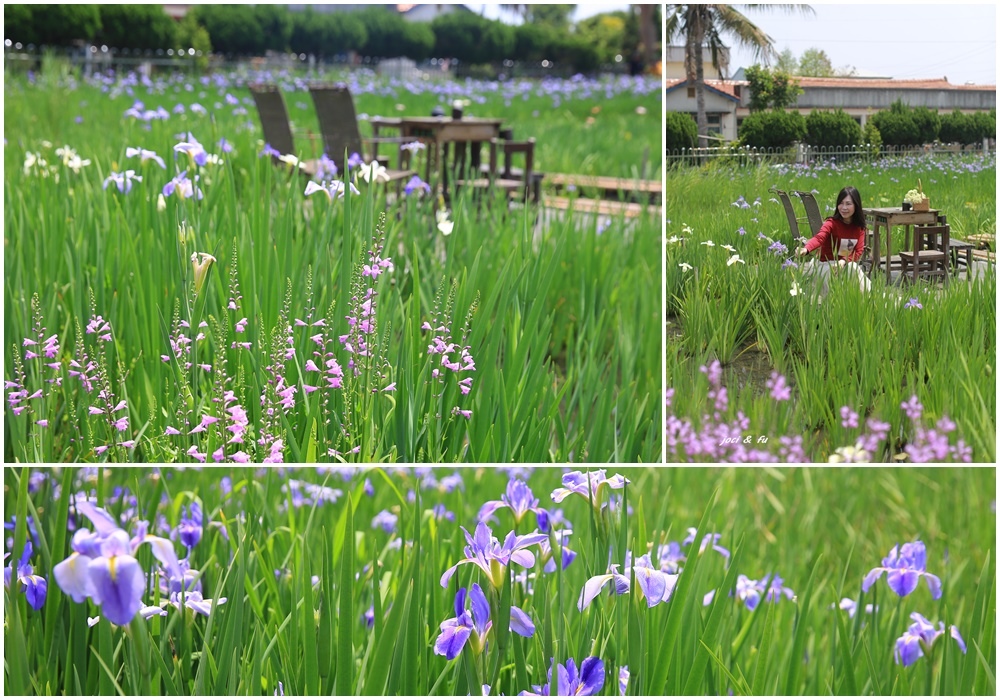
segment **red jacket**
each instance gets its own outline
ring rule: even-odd
[[[832,261],[842,258],[850,262],[855,262],[861,259],[864,250],[866,233],[864,228],[845,224],[831,217],[826,220],[816,235],[806,242],[805,247],[807,251],[811,252],[817,248],[821,248],[820,261]]]

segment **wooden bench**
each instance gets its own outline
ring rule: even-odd
[[[563,210],[570,210],[580,213],[591,213],[608,216],[623,215],[628,218],[640,217],[645,214],[651,216],[661,216],[661,207],[654,205],[645,205],[633,202],[593,199],[580,197],[574,198],[551,196],[544,196],[543,205],[547,208]]]
[[[546,186],[550,186],[558,192],[572,187],[578,190],[596,190],[599,197],[611,199],[645,199],[651,201],[662,201],[662,181],[599,176],[580,175],[557,173],[547,173],[545,179]]]
[[[995,234],[983,233],[981,234],[971,234],[966,236],[965,240],[979,248],[983,248],[992,250],[995,246]]]

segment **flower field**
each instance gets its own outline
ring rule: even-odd
[[[920,178],[933,206],[947,216],[953,238],[996,231],[995,154],[942,158],[927,156],[795,166],[736,167],[721,164],[697,170],[670,169],[667,173],[666,254],[666,455],[668,461],[825,461],[994,462],[996,453],[996,274],[992,264],[970,282],[964,270],[942,291],[924,284],[887,287],[883,272],[863,291],[856,275],[834,275],[824,297],[792,252],[800,244],[792,240],[784,210],[769,189],[813,191],[825,216],[831,216],[836,195],[847,184],[860,189],[863,207],[896,207]],[[893,251],[901,250],[903,230],[893,228]]]
[[[995,469],[965,468],[808,469],[636,468],[582,472],[553,468],[235,468],[5,468],[4,476],[5,555],[4,688],[9,694],[274,695],[429,695],[506,694],[655,695],[698,694],[995,695]]]
[[[651,462],[662,457],[662,358],[660,337],[645,331],[662,324],[661,220],[540,218],[535,210],[486,206],[463,193],[444,211],[420,182],[409,182],[398,198],[368,169],[359,166],[314,182],[272,163],[247,86],[253,80],[274,81],[282,88],[303,157],[319,157],[317,121],[301,75],[97,75],[85,78],[48,59],[38,74],[5,74],[5,461],[30,462],[602,461]],[[359,72],[345,77],[360,115],[427,114],[463,99],[467,116],[502,116],[519,138],[537,138],[536,170],[658,178],[660,143],[660,84],[653,79],[406,83]]]

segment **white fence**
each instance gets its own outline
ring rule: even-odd
[[[917,156],[929,154],[957,155],[974,153],[979,154],[988,153],[995,148],[995,141],[985,138],[982,143],[968,145],[935,143],[921,146],[875,146],[864,144],[840,147],[817,147],[804,144],[796,144],[787,148],[760,148],[732,146],[667,150],[665,154],[666,167],[694,166],[717,162],[740,166],[764,164],[807,164],[822,161],[873,160],[886,157],[907,156]]]

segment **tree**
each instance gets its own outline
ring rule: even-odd
[[[639,43],[636,36],[634,40],[627,33],[627,16],[622,12],[616,12],[596,15],[580,21],[576,26],[576,34],[597,49],[602,63],[612,63],[617,55],[628,57],[636,50]],[[528,28],[535,25],[523,25]]]
[[[688,83],[695,86],[699,143],[700,147],[707,147],[708,126],[705,105],[705,87],[703,50],[706,46],[710,49],[713,66],[719,68],[719,55],[726,46],[722,40],[722,34],[734,35],[737,44],[748,49],[757,57],[767,60],[774,56],[773,40],[731,5],[690,5],[668,4],[666,8],[665,36],[668,42],[683,36],[685,44],[685,64]],[[797,9],[807,13],[814,12],[808,5],[757,5],[752,7],[756,10],[778,7],[786,10]]]
[[[40,7],[40,11],[44,11],[44,7],[20,4],[4,4],[4,37],[13,42],[20,42],[25,45],[35,43],[37,39],[34,23],[34,7]]]
[[[99,6],[94,4],[54,4],[35,9],[33,26],[39,43],[45,45],[68,45],[77,40],[89,41],[101,30],[101,23]]]
[[[835,73],[831,62],[824,50],[813,48],[804,51],[799,62],[798,75],[816,77],[832,77]]]
[[[644,63],[648,65],[658,60],[657,40],[659,31],[662,26],[659,16],[660,5],[641,4],[632,6],[638,8],[639,20],[639,31],[640,43],[644,52]]]
[[[526,23],[552,27],[558,30],[568,31],[570,27],[570,17],[576,8],[576,4],[531,4],[525,5],[526,9],[524,16]]]
[[[769,108],[776,109],[784,109],[792,105],[796,99],[803,91],[797,82],[787,73],[778,69],[770,70],[757,64],[748,68],[745,73],[750,93],[749,110],[753,112],[762,111]]]
[[[100,5],[101,30],[96,39],[109,47],[139,49],[161,49],[174,48],[177,37],[177,25],[164,11],[162,5]]]
[[[798,61],[790,48],[786,47],[778,57],[775,67],[775,69],[791,75],[798,75],[799,66]]]

